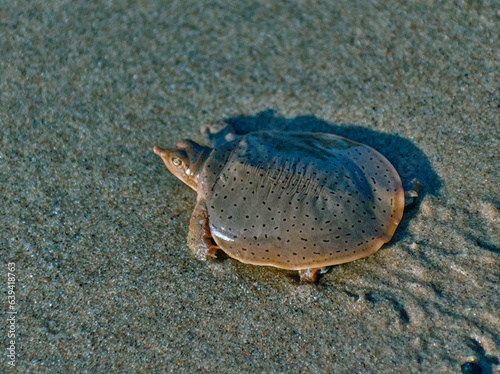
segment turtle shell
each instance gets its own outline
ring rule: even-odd
[[[387,159],[371,147],[331,134],[294,132],[284,133],[266,131],[248,134],[213,150],[205,165],[203,177],[209,225],[214,242],[230,256],[242,262],[294,270],[322,267],[351,261],[372,254],[392,237],[402,217],[404,208],[404,193],[399,175]]]

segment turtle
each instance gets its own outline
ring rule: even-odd
[[[418,196],[418,190],[404,191],[401,180],[396,170],[386,158],[373,148],[334,134],[295,131],[285,132],[265,130],[238,135],[230,125],[224,123],[205,127],[201,130],[214,147],[205,146],[188,139],[180,140],[173,149],[165,149],[155,146],[153,151],[162,158],[169,171],[197,192],[197,202],[189,224],[188,245],[197,257],[204,260],[215,256],[220,249],[230,257],[245,263],[298,271],[301,281],[313,282],[331,266],[356,260],[375,253],[382,245],[390,240],[402,218],[405,206]]]

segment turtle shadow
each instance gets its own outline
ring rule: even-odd
[[[339,124],[327,122],[312,115],[298,116],[294,118],[287,118],[276,115],[276,111],[270,109],[251,116],[241,116],[224,119],[226,123],[230,124],[238,135],[243,135],[251,132],[263,130],[282,131],[297,131],[327,133],[341,136],[367,145],[377,150],[388,159],[400,175],[404,188],[407,189],[414,178],[418,179],[423,185],[423,190],[419,199],[405,209],[405,213],[399,229],[391,241],[398,240],[407,230],[410,221],[416,216],[423,197],[428,194],[439,197],[442,184],[441,179],[434,170],[427,156],[412,141],[393,134],[388,134],[350,124]]]

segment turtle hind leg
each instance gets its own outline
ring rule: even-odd
[[[195,207],[190,222],[188,238],[188,243],[189,247],[196,257],[202,260],[206,260],[208,258],[215,258],[218,250],[220,249],[215,243],[212,238],[208,220],[208,215],[205,202],[204,200],[200,200]]]
[[[234,128],[230,125],[223,121],[217,123],[212,125],[205,125],[200,128],[201,132],[208,141],[211,142],[214,147],[217,147],[223,144],[231,141],[236,138],[236,134]]]
[[[299,270],[299,274],[301,282],[316,282],[318,279],[318,275],[326,273],[328,271],[329,267],[324,267],[320,268],[312,268],[301,270]]]
[[[411,205],[418,197],[422,195],[423,190],[423,186],[421,182],[415,178],[410,182],[409,190],[405,191],[405,206]]]

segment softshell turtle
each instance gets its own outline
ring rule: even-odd
[[[200,258],[214,257],[219,249],[241,262],[257,265],[263,265],[298,271],[303,281],[315,281],[319,272],[331,265],[349,262],[372,254],[391,239],[402,217],[405,204],[405,195],[399,175],[387,159],[371,147],[331,134],[320,133],[259,131],[240,136],[235,134],[231,126],[206,127],[205,131],[215,148],[203,146],[189,140],[180,140],[174,149],[165,149],[155,146],[153,151],[161,157],[170,171],[198,193],[197,203],[191,218],[188,240],[191,250]],[[418,194],[412,191],[406,195],[410,200]]]

